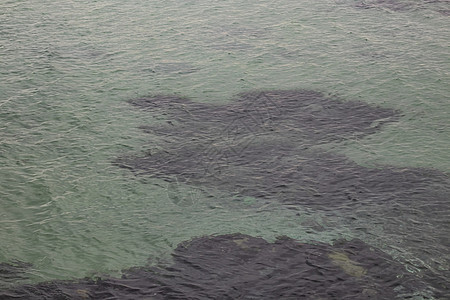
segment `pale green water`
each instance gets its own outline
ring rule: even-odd
[[[363,235],[345,220],[306,209],[300,216],[276,203],[264,206],[251,199],[243,203],[236,203],[228,196],[212,191],[213,198],[186,186],[181,192],[195,200],[194,206],[180,207],[171,202],[167,194],[167,183],[155,180],[146,184],[110,163],[120,154],[145,149],[148,137],[136,127],[150,122],[148,114],[132,109],[125,100],[145,95],[163,93],[186,95],[197,101],[217,102],[230,101],[236,93],[257,89],[311,89],[338,95],[343,99],[359,100],[404,111],[404,115],[399,122],[387,126],[379,133],[361,140],[326,146],[341,152],[363,165],[389,165],[433,168],[450,172],[450,73],[450,18],[438,12],[445,7],[445,3],[429,3],[399,12],[388,8],[358,9],[351,0],[333,1],[165,1],[51,1],[30,1],[3,1],[0,5],[0,262],[18,260],[33,263],[31,280],[80,277],[100,272],[111,272],[167,256],[178,242],[203,234],[240,232],[272,239],[279,234],[305,240],[331,241],[336,238],[358,237],[391,253],[414,261],[414,252],[389,249],[390,239],[376,220],[358,220],[371,234]],[[303,225],[315,222],[327,230],[312,231]]]

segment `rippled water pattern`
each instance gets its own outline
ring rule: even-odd
[[[260,1],[105,1],[42,1],[3,1],[0,5],[0,289],[16,284],[117,273],[126,268],[166,260],[179,243],[198,236],[239,232],[273,241],[276,236],[285,235],[298,240],[330,243],[336,239],[359,239],[382,250],[404,265],[413,274],[436,274],[436,278],[448,278],[448,206],[440,202],[441,212],[434,217],[436,199],[444,199],[449,190],[448,179],[450,168],[450,118],[449,1],[380,0]],[[160,135],[151,135],[142,128],[156,128],[172,118],[168,111],[150,112],[133,108],[128,102],[150,95],[171,95],[210,105],[224,105],[235,100],[238,94],[272,89],[317,91],[326,96],[335,95],[342,101],[359,101],[399,113],[395,122],[380,120],[383,125],[370,135],[343,139],[329,139],[317,146],[320,151],[348,157],[353,167],[360,170],[386,169],[425,170],[424,174],[437,174],[440,179],[425,187],[431,202],[391,208],[397,213],[384,214],[390,207],[380,202],[377,210],[363,206],[350,213],[337,209],[330,213],[318,206],[296,205],[294,209],[279,201],[260,202],[254,192],[237,197],[227,189],[215,189],[214,184],[190,185],[185,181],[169,182],[163,177],[138,176],[116,165],[117,159],[132,154],[164,150],[168,142]]]

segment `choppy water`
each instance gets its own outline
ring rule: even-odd
[[[102,273],[114,274],[120,270],[152,261],[166,260],[177,244],[197,236],[239,232],[272,240],[281,234],[304,241],[330,242],[340,238],[357,238],[384,251],[406,266],[411,273],[429,272],[445,279],[448,268],[448,203],[435,202],[449,194],[450,148],[450,79],[448,1],[350,1],[114,1],[43,1],[2,1],[0,9],[0,263],[17,264],[17,275],[0,277],[0,287],[29,282],[76,278]],[[141,130],[140,126],[153,126],[171,117],[134,109],[127,101],[149,95],[179,95],[197,102],[218,105],[229,103],[240,93],[270,89],[285,90],[314,90],[347,101],[357,100],[400,112],[398,120],[385,124],[376,132],[360,138],[330,139],[320,145],[321,150],[344,155],[361,168],[430,169],[444,179],[426,187],[430,202],[392,208],[395,213],[385,214],[391,208],[381,202],[374,206],[361,206],[350,214],[337,208],[331,214],[316,206],[298,205],[293,209],[276,200],[262,204],[254,194],[244,194],[245,198],[235,197],[227,188],[206,192],[197,185],[168,182],[162,178],[138,177],[114,164],[118,157],[163,148],[165,142]]]

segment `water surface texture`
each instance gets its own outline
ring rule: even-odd
[[[132,267],[161,264],[163,269],[176,264],[177,245],[195,238],[239,233],[270,245],[279,235],[326,248],[337,240],[357,240],[383,254],[378,257],[392,260],[397,272],[404,269],[418,283],[405,294],[431,298],[448,293],[449,206],[450,136],[449,1],[376,0],[262,1],[39,1],[3,1],[0,5],[0,291],[27,284],[105,275],[117,278]],[[363,287],[368,298],[378,289]],[[402,298],[400,290],[384,291]]]
[[[409,298],[416,296],[414,292],[427,286],[422,280],[411,275],[401,266],[384,253],[370,248],[360,240],[338,241],[332,246],[320,243],[312,245],[300,243],[287,237],[280,237],[273,243],[269,243],[263,239],[239,234],[197,238],[181,244],[174,251],[174,263],[167,267],[143,267],[126,270],[121,278],[86,279],[75,281],[56,281],[34,285],[25,285],[15,290],[7,291],[1,296],[7,299],[55,298],[60,299],[135,299],[139,298],[164,299],[342,299],[380,299]]]

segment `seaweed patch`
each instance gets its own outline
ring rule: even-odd
[[[337,214],[348,222],[382,224],[383,230],[382,237],[397,241],[418,260],[415,271],[430,279],[430,283],[444,290],[448,288],[447,271],[449,250],[447,241],[450,234],[448,223],[450,184],[448,174],[437,171],[420,168],[399,168],[391,166],[372,168],[361,166],[341,155],[323,150],[319,145],[363,138],[380,130],[384,124],[397,121],[402,113],[390,109],[372,106],[362,102],[345,101],[313,91],[303,90],[279,90],[275,91],[252,92],[240,94],[235,101],[222,105],[199,103],[182,97],[161,95],[131,100],[130,104],[151,114],[164,116],[163,125],[141,126],[143,130],[160,142],[156,148],[151,148],[143,154],[129,154],[118,158],[115,163],[121,167],[129,169],[137,176],[148,176],[163,179],[168,182],[168,193],[173,202],[181,206],[193,205],[197,192],[182,193],[184,187],[191,186],[200,190],[205,188],[215,189],[245,200],[249,197],[261,202],[276,201],[291,209],[299,207],[325,211],[330,214]],[[360,275],[363,271],[342,256],[336,256],[335,262]]]
[[[287,237],[281,237],[271,244],[263,239],[241,234],[226,235],[201,237],[179,244],[173,254],[173,263],[168,266],[131,268],[125,271],[122,278],[105,277],[94,279],[83,279],[75,281],[58,281],[22,286],[0,293],[1,299],[189,299],[393,299],[397,297],[411,297],[420,293],[426,296],[425,283],[420,279],[408,273],[405,268],[383,252],[371,248],[360,240],[340,241],[332,245],[319,243],[315,244],[304,244]]]
[[[371,106],[361,102],[344,101],[312,91],[272,91],[241,94],[237,100],[226,105],[215,105],[193,102],[185,98],[166,96],[159,96],[130,100],[131,105],[150,111],[163,113],[167,119],[167,125],[151,126],[142,126],[143,130],[164,140],[159,150],[150,150],[144,154],[128,155],[118,158],[115,163],[131,170],[136,174],[162,178],[171,183],[170,188],[175,191],[174,183],[183,183],[195,186],[211,187],[239,195],[271,200],[291,204],[307,205],[322,209],[331,209],[356,206],[369,203],[385,203],[390,201],[413,202],[423,200],[423,192],[433,183],[449,182],[446,175],[432,170],[385,167],[381,169],[371,169],[360,166],[342,156],[321,150],[318,145],[349,139],[359,139],[380,129],[383,124],[399,119],[399,112],[388,109]],[[445,203],[443,194],[435,200]]]
[[[116,159],[115,164],[128,169],[138,176],[147,176],[165,179],[168,183],[168,194],[175,204],[183,206],[195,202],[196,192],[189,193],[189,202],[180,198],[184,187],[209,188],[258,201],[276,201],[291,209],[305,207],[354,218],[383,220],[384,236],[392,230],[413,246],[437,257],[436,250],[444,259],[447,252],[449,179],[446,174],[431,170],[385,166],[381,169],[371,169],[357,165],[343,156],[321,150],[317,145],[361,138],[377,132],[384,124],[396,121],[400,116],[399,112],[358,102],[345,101],[313,91],[293,90],[246,93],[239,95],[235,101],[221,105],[198,103],[182,97],[161,95],[131,100],[130,104],[151,114],[163,117],[163,125],[141,126],[151,137],[157,137],[161,144],[143,153],[125,155]],[[448,297],[448,276],[444,265],[433,266],[429,261],[417,277],[406,269],[404,264],[383,252],[359,240],[339,241],[332,245],[321,243],[306,244],[287,237],[280,237],[273,244],[261,238],[238,234],[201,237],[179,244],[173,253],[173,263],[169,265],[138,267],[125,270],[122,278],[107,277],[69,281],[55,281],[31,285],[22,285],[0,293],[3,299],[137,299],[141,298],[162,299],[375,299]],[[428,222],[410,221],[413,219],[425,220]]]

